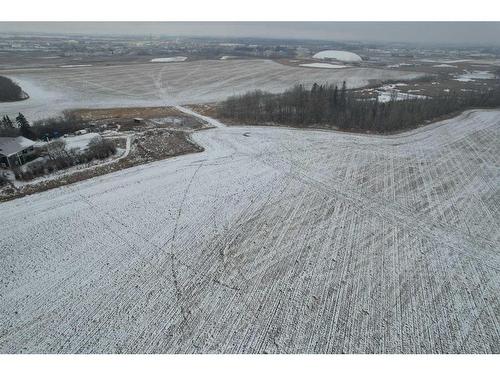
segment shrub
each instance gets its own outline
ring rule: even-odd
[[[45,150],[47,156],[42,160],[37,160],[23,166],[14,169],[14,173],[17,179],[24,180],[28,180],[61,170],[77,165],[87,163],[97,159],[103,159],[113,155],[116,151],[116,145],[110,140],[97,138],[91,141],[87,150],[80,152],[73,150],[67,150],[64,140],[56,140],[48,143]]]
[[[31,128],[32,131],[38,139],[44,139],[48,138],[50,139],[57,138],[68,133],[72,133],[85,128],[85,123],[70,111],[64,111],[62,115],[58,117],[52,117],[37,121],[34,122]]]
[[[1,173],[0,174],[0,187],[3,187],[4,186],[8,183],[8,179]]]
[[[97,139],[97,138],[90,141],[88,149],[86,153],[94,159],[101,159],[106,158],[112,155],[116,152],[116,148],[115,144],[111,141],[107,139]]]

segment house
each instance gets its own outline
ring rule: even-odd
[[[32,141],[24,137],[21,136],[17,137],[0,137],[0,167],[5,168],[9,168],[11,169],[15,167],[23,164],[29,161],[33,158],[34,148],[35,142]]]

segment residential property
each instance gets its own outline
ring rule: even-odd
[[[35,142],[32,141],[24,137],[20,136],[18,137],[0,137],[0,168],[7,168],[11,169],[17,166],[23,165],[25,163],[31,160],[33,155]]]

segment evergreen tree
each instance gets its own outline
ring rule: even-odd
[[[33,132],[29,123],[25,117],[22,113],[19,113],[17,117],[16,118],[16,124],[17,122],[19,129],[20,127],[21,134],[22,136],[30,139],[34,139],[35,137]]]
[[[12,121],[8,115],[4,115],[2,119],[1,123],[3,127],[3,128],[10,129],[14,128],[14,125]]]
[[[339,103],[342,110],[344,109],[346,105],[347,91],[346,85],[346,81],[343,81],[342,87],[340,92],[340,96]]]
[[[29,123],[25,117],[22,113],[19,113],[17,117],[16,118],[16,123],[17,123],[19,128],[26,127],[30,127]]]

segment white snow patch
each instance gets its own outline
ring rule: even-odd
[[[346,68],[348,66],[342,65],[338,65],[326,63],[307,63],[305,64],[300,64],[300,66],[305,67],[317,68],[336,69]]]
[[[433,65],[433,67],[442,68],[457,68],[457,66],[448,64],[436,64],[438,65]]]
[[[65,141],[66,147],[65,147],[67,150],[76,149],[80,151],[87,149],[90,142],[95,139],[101,139],[101,135],[94,133],[89,133],[87,134],[64,138],[62,139]]]
[[[387,102],[391,100],[395,100],[400,101],[400,100],[419,99],[426,99],[427,96],[409,93],[402,92],[395,87],[409,86],[404,83],[397,83],[395,84],[388,84],[381,87],[375,90],[378,94],[378,98],[379,102]],[[419,90],[409,90],[415,92],[421,91]]]
[[[182,62],[187,60],[187,57],[183,56],[175,56],[177,57],[173,57],[155,58],[151,59],[150,62]]]
[[[394,84],[387,84],[380,87],[379,86],[379,90],[384,90],[382,91],[388,90],[392,90],[396,88],[397,87],[404,87],[409,85],[405,83],[396,83]]]
[[[421,95],[399,92],[401,91],[397,91],[393,90],[395,91],[379,91],[378,94],[378,100],[383,103],[388,102],[392,100],[401,101],[401,100],[420,99],[426,99],[427,97],[423,95]]]
[[[459,59],[455,60],[441,59],[438,60],[434,59],[422,59],[419,61],[430,63],[437,63],[450,64],[468,62],[473,60],[467,59]]]
[[[170,116],[166,116],[168,117],[158,118],[152,118],[151,121],[159,125],[172,125],[170,124],[176,125],[180,125],[183,123],[183,119],[178,117]]]
[[[492,73],[488,71],[471,71],[473,72],[466,71],[465,73],[455,76],[454,80],[464,82],[469,82],[473,81],[477,79],[494,79],[495,75]]]
[[[404,66],[414,66],[418,64],[408,63],[400,63],[398,64],[394,64],[386,66],[389,68],[398,68]]]
[[[244,46],[244,44],[236,43],[219,43],[219,46],[232,47]]]
[[[59,67],[63,68],[67,68],[84,67],[90,67],[93,65],[89,64],[71,64],[69,65],[62,65]]]
[[[469,59],[459,59],[457,60],[444,60],[441,62],[446,63],[459,63],[473,61]]]

